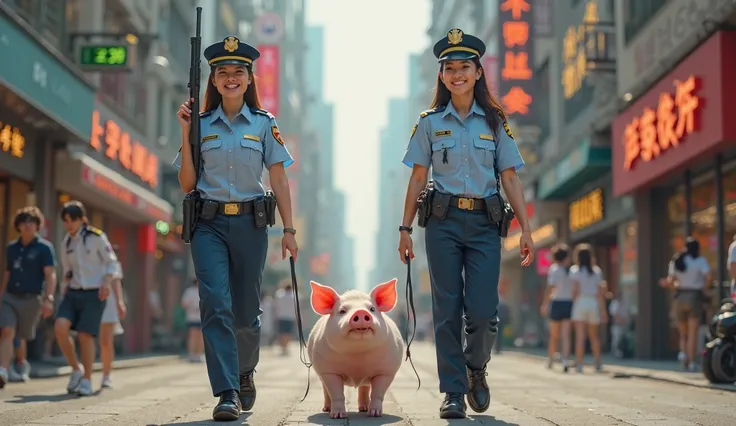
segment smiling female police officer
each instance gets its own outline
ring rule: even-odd
[[[190,113],[190,100],[181,106],[178,115],[182,131],[182,148],[173,163],[179,170],[180,187],[186,194],[197,188],[202,200],[202,209],[191,239],[191,251],[199,284],[202,324],[207,366],[213,394],[221,398],[213,413],[214,420],[237,420],[241,409],[250,410],[255,403],[256,393],[253,376],[259,357],[260,323],[260,288],[267,251],[267,231],[262,214],[254,213],[264,197],[262,178],[264,163],[268,171],[284,227],[281,257],[286,258],[287,249],[296,260],[298,250],[292,220],[290,193],[285,170],[293,161],[282,139],[274,116],[261,108],[252,63],[261,56],[258,50],[235,37],[231,36],[206,48],[203,54],[211,67],[201,115],[201,141],[202,163],[201,177],[197,183],[189,139]]]
[[[534,250],[527,217],[522,186],[515,172],[524,164],[508,125],[502,108],[489,92],[479,59],[486,51],[482,41],[457,29],[451,29],[447,36],[435,44],[434,53],[441,63],[431,109],[422,113],[414,127],[403,163],[413,168],[407,191],[404,214],[400,231],[399,254],[405,264],[407,255],[414,257],[411,236],[411,226],[417,211],[417,199],[425,187],[430,165],[436,191],[431,207],[433,215],[426,224],[425,238],[432,289],[436,345],[440,391],[447,394],[440,408],[440,418],[465,418],[464,394],[468,393],[468,403],[477,413],[487,410],[490,403],[490,394],[485,378],[485,368],[490,359],[497,332],[498,283],[500,266],[500,237],[498,223],[493,223],[487,205],[501,201],[496,195],[500,189],[496,170],[523,230],[520,240],[521,253],[526,256],[521,265],[527,266],[532,263]],[[461,336],[464,313],[466,345],[463,349]]]

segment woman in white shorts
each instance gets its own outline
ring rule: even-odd
[[[112,382],[110,377],[115,354],[114,341],[114,336],[122,334],[124,331],[120,321],[125,319],[127,310],[123,298],[121,281],[123,277],[121,264],[118,261],[118,267],[117,274],[113,277],[112,290],[109,296],[101,319],[99,339],[100,353],[100,358],[102,363],[103,371],[102,388],[112,388]],[[117,251],[117,247],[113,245],[113,250]]]
[[[590,345],[594,356],[596,371],[601,371],[599,327],[601,323],[605,323],[608,321],[605,301],[606,283],[603,279],[601,270],[596,264],[589,244],[580,244],[575,247],[574,254],[575,265],[570,268],[570,278],[573,284],[573,295],[574,299],[572,313],[572,319],[575,324],[575,344],[576,368],[578,372],[582,372],[584,360],[586,334],[590,341]]]

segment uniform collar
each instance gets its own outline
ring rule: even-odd
[[[222,108],[222,104],[220,104],[214,112],[211,117],[211,125],[218,119],[219,119],[226,123],[228,122],[227,118]],[[241,116],[245,118],[248,122],[252,122],[252,114],[248,106],[245,102],[242,108],[237,116]]]
[[[449,101],[443,113],[443,118],[447,116],[448,114],[452,114],[456,117],[462,121],[462,120],[452,104],[453,103]],[[481,116],[485,116],[485,112],[479,104],[474,100],[469,113],[473,114],[473,113]]]

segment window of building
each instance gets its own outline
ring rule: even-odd
[[[669,0],[626,0],[624,5],[625,27],[624,36],[625,44],[628,44],[638,33],[652,18]]]
[[[41,35],[56,47],[61,48],[65,43],[65,14],[66,2],[61,0],[5,0],[4,3],[10,6],[17,14],[37,31]]]

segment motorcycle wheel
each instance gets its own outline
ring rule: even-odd
[[[732,341],[726,341],[718,345],[712,356],[711,363],[714,376],[719,379],[719,383],[736,383],[736,343]]]
[[[714,347],[706,347],[702,355],[702,372],[705,378],[711,383],[717,384],[721,383],[716,376],[713,370],[713,357],[714,353],[718,346]]]

